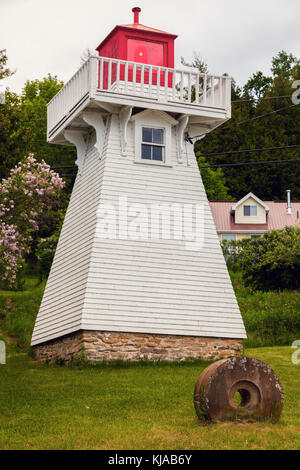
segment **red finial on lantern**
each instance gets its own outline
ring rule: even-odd
[[[139,24],[139,13],[141,12],[141,8],[137,7],[133,7],[135,8],[132,8],[132,12],[134,13],[134,24]]]

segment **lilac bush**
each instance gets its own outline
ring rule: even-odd
[[[48,211],[57,204],[57,201],[60,196],[65,183],[59,175],[49,168],[51,167],[43,161],[39,162],[35,159],[34,155],[32,153],[12,169],[8,178],[1,181],[0,188],[0,249],[1,253],[0,264],[0,280],[5,281],[6,286],[11,287],[16,280],[17,274],[23,264],[25,255],[30,252],[30,245],[33,233],[39,231],[39,222],[44,213]]]

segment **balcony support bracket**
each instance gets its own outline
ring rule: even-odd
[[[86,153],[87,149],[87,145],[84,139],[83,134],[82,132],[74,130],[67,130],[65,131],[64,132],[64,137],[70,142],[76,146],[77,152],[77,158],[76,162],[75,162],[78,167],[79,173],[80,175],[83,168],[84,160]]]
[[[184,136],[187,125],[188,125],[189,117],[189,116],[184,114],[177,120],[179,121],[176,127],[177,138],[178,156],[178,163],[183,163],[184,142]]]
[[[101,113],[91,112],[86,112],[82,113],[81,118],[89,125],[95,129],[96,137],[96,141],[94,145],[95,149],[96,148],[100,155],[101,155],[103,146],[105,131],[105,127],[103,117]]]
[[[121,109],[119,116],[120,122],[121,142],[121,151],[123,156],[127,155],[126,154],[127,138],[127,127],[129,120],[131,116],[133,107],[131,106],[126,106]]]

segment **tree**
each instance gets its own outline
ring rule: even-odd
[[[22,266],[26,255],[30,252],[34,235],[39,231],[40,225],[55,207],[57,211],[61,205],[62,195],[62,190],[65,184],[58,174],[52,171],[49,166],[43,161],[39,163],[31,153],[29,156],[12,169],[8,178],[2,180],[0,188],[0,280],[5,281],[7,286],[11,286],[15,283],[18,272]]]
[[[266,233],[261,237],[254,239],[246,239],[238,242],[237,249],[239,253],[238,260],[238,264],[242,267],[244,280],[246,284],[260,290],[289,289],[299,289],[300,285],[300,231],[299,227],[287,227],[282,230],[274,230]]]
[[[28,153],[34,141],[34,134],[30,125],[30,123],[25,121],[25,106],[18,95],[12,92],[6,91],[5,103],[0,104],[0,180],[4,177],[8,176],[10,169]]]
[[[244,87],[244,92],[246,95],[248,94],[256,99],[258,99],[265,95],[272,83],[272,79],[273,78],[264,76],[262,72],[261,71],[254,73],[250,79],[249,79]]]
[[[76,158],[76,152],[73,146],[62,146],[52,145],[47,143],[47,104],[58,92],[63,87],[63,82],[58,80],[58,77],[49,75],[41,80],[37,80],[27,81],[23,89],[21,98],[22,104],[25,108],[25,120],[29,123],[33,137],[30,148],[33,153],[46,161],[52,167],[73,166]],[[74,170],[66,172],[76,174],[75,167]]]
[[[14,74],[15,72],[16,71],[12,71],[7,67],[6,67],[8,59],[6,52],[6,49],[2,49],[1,51],[0,49],[0,80],[1,80]]]
[[[284,79],[289,79],[291,75],[291,73],[295,65],[299,64],[299,59],[296,58],[293,54],[289,54],[282,50],[274,57],[273,56],[271,70],[274,77],[278,77],[280,76],[286,78]]]
[[[225,178],[223,173],[221,169],[213,170],[210,168],[200,168],[200,172],[206,192],[208,199],[211,200],[215,199],[222,200],[226,200],[230,198],[228,195],[228,189],[225,184]],[[199,53],[194,53],[194,57],[192,62],[188,62],[181,56],[181,63],[185,66],[198,69],[200,73],[208,73],[208,67],[207,65]],[[195,153],[197,157],[197,161],[199,166],[203,166],[207,165],[206,160],[201,156],[201,152],[197,151],[197,146],[195,146]],[[203,80],[200,76],[199,83],[199,89],[201,90],[203,87]],[[193,84],[192,89],[192,100],[195,95],[195,87]]]
[[[198,165],[200,166],[200,172],[205,189],[207,196],[209,200],[229,200],[232,198],[228,194],[228,189],[226,185],[225,177],[221,169],[213,170],[210,168],[201,168],[201,166],[206,166],[208,165],[204,157],[197,156]]]
[[[232,89],[232,118],[195,145],[196,152],[211,153],[223,152],[227,150],[236,150],[283,146],[288,145],[299,144],[300,107],[293,104],[290,98],[295,90],[291,87],[294,81],[300,78],[300,69],[299,60],[293,56],[282,51],[272,60],[272,77],[268,77],[259,72],[253,75],[242,90],[234,83]],[[229,194],[235,199],[239,199],[251,191],[262,199],[269,200],[285,199],[286,189],[291,189],[293,198],[300,199],[300,189],[299,185],[300,173],[300,163],[296,163],[239,166],[222,168]],[[258,162],[265,160],[299,159],[299,150],[281,150],[270,152],[234,154],[229,154],[211,157],[206,157],[208,164],[225,164],[229,163]]]

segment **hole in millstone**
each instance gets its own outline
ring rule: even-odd
[[[248,405],[250,401],[251,396],[249,391],[245,389],[240,389],[236,391],[234,395],[234,401],[236,405],[244,407]]]

